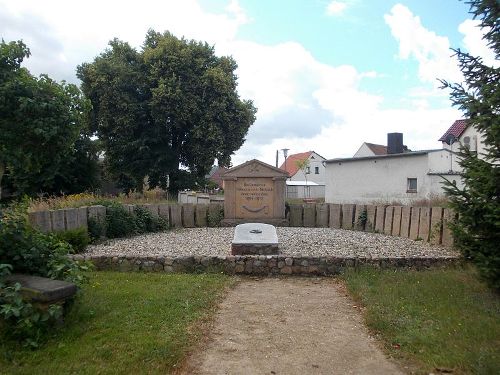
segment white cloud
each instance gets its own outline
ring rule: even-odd
[[[7,40],[23,39],[31,49],[32,55],[26,65],[35,73],[48,73],[49,75],[75,81],[74,73],[77,65],[91,60],[105,49],[109,41],[115,37],[128,42],[135,47],[140,47],[149,28],[159,31],[168,30],[178,36],[184,36],[189,39],[204,40],[211,44],[234,40],[239,27],[249,21],[236,0],[230,2],[225,12],[216,14],[204,11],[196,0],[169,1],[155,0],[134,1],[102,0],[88,0],[83,3],[63,0],[41,1],[18,0],[14,2],[7,0],[0,0],[0,35]]]
[[[234,165],[255,157],[274,165],[275,150],[288,147],[291,153],[313,150],[328,158],[352,155],[363,141],[386,144],[386,132],[400,131],[405,133],[406,144],[414,149],[440,146],[436,140],[460,114],[448,107],[433,110],[420,94],[409,98],[418,110],[398,110],[385,108],[383,98],[360,89],[364,79],[374,80],[380,78],[380,73],[373,71],[361,72],[351,65],[333,66],[321,63],[301,44],[291,41],[274,45],[266,45],[238,39],[237,32],[242,25],[251,21],[238,2],[231,0],[223,11],[217,13],[205,11],[196,0],[165,1],[155,0],[136,2],[90,0],[77,7],[74,2],[60,1],[13,1],[0,0],[0,34],[7,40],[23,38],[33,52],[27,66],[35,73],[46,73],[55,78],[76,81],[74,74],[77,65],[91,60],[104,50],[109,40],[115,36],[139,48],[149,27],[159,31],[169,30],[176,35],[205,41],[215,45],[217,54],[232,54],[238,63],[239,93],[243,99],[253,99],[258,110],[256,123],[251,128],[246,142],[233,159]],[[446,47],[445,39],[423,28],[418,18],[400,8],[395,7],[387,22],[392,22],[393,35],[400,41],[402,58],[416,56],[425,68],[420,73],[426,82],[431,79],[429,72],[433,64],[442,70],[443,51]],[[413,33],[405,30],[401,23],[410,20]]]
[[[326,14],[330,16],[336,16],[342,14],[347,7],[347,3],[346,2],[334,0],[329,3],[326,9]]]
[[[419,17],[414,15],[405,5],[397,4],[391,9],[390,13],[384,16],[385,21],[389,26],[394,37],[399,43],[399,58],[404,59],[415,58],[419,64],[418,74],[421,81],[425,83],[431,83],[436,86],[440,85],[437,79],[445,79],[454,82],[462,81],[462,77],[456,61],[452,56],[451,46],[447,37],[437,35],[436,33],[425,28],[422,24]]]
[[[434,110],[425,99],[426,92],[415,93],[416,98],[409,98],[408,102],[411,109],[383,109],[383,98],[360,90],[362,79],[377,79],[377,72],[359,72],[352,66],[346,65],[335,67],[320,63],[305,49],[297,43],[286,43],[274,46],[265,46],[241,41],[231,46],[234,55],[240,63],[240,92],[247,97],[253,97],[259,110],[257,122],[251,129],[246,143],[233,159],[235,166],[254,157],[274,165],[276,149],[289,148],[291,153],[313,150],[328,158],[352,156],[363,141],[386,144],[387,132],[404,132],[406,144],[412,149],[438,148],[440,144],[437,140],[456,118],[460,117],[459,112],[446,106]]]
[[[255,158],[259,159],[274,165],[276,149],[289,148],[289,154],[312,150],[327,158],[351,157],[363,142],[368,142],[386,145],[388,132],[402,132],[404,136],[404,142],[411,150],[420,150],[442,147],[438,139],[456,118],[461,118],[459,112],[453,108],[430,109],[421,103],[417,103],[421,106],[410,110],[399,110],[393,109],[383,110],[379,108],[365,112],[362,107],[358,108],[359,115],[338,122],[334,122],[328,126],[322,128],[320,133],[310,138],[288,137],[274,138],[270,144],[257,144],[250,141],[246,143],[233,161],[237,164]],[[283,159],[280,152],[280,164]]]
[[[484,30],[479,27],[479,21],[475,20],[467,19],[459,25],[458,31],[464,35],[463,40],[464,45],[467,50],[471,55],[476,56],[482,57],[484,63],[490,66],[499,67],[500,65],[500,61],[495,58],[495,54],[491,48],[489,48],[486,42],[483,38],[484,34]]]

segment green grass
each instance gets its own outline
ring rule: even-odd
[[[343,277],[349,290],[357,300],[365,306],[366,321],[370,329],[381,337],[389,354],[401,359],[418,373],[439,372],[435,369],[450,369],[456,374],[500,374],[500,297],[489,290],[485,285],[478,281],[474,269],[460,269],[430,270],[424,271],[363,269],[345,273]]]
[[[137,374],[141,373],[154,374],[167,374],[178,365],[200,333],[196,323],[209,316],[226,286],[230,285],[232,278],[218,274],[202,274],[198,275],[172,274],[95,272],[91,274],[91,283],[85,287],[83,296],[77,302],[66,318],[65,327],[48,340],[41,349],[34,351],[27,350],[7,342],[0,337],[0,374]]]

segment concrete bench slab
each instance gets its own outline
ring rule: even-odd
[[[21,287],[21,292],[26,299],[45,305],[63,302],[66,299],[74,296],[77,291],[77,286],[72,283],[43,277],[20,274],[11,274],[5,280],[10,284],[20,283]]]
[[[243,223],[245,224],[240,224],[235,227],[234,237],[232,242],[231,251],[232,255],[265,255],[278,254],[278,239],[276,229],[273,225],[260,223]]]

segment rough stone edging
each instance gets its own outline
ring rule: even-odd
[[[158,256],[137,257],[133,256],[119,256],[71,255],[74,260],[86,260],[92,262],[97,270],[121,271],[126,272],[133,271],[179,273],[208,272],[221,272],[232,275],[236,274],[257,275],[300,275],[327,276],[339,274],[343,270],[350,267],[373,266],[380,268],[411,268],[422,269],[434,267],[442,267],[461,264],[462,259],[458,257],[420,257],[388,258],[338,257],[329,256],[325,257],[295,257],[283,255],[203,256],[168,257]]]

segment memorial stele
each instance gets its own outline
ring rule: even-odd
[[[221,176],[224,186],[224,216],[223,225],[233,225],[250,222],[258,222],[275,225],[287,225],[285,214],[285,198],[286,180],[289,176],[287,172],[255,159],[253,159],[228,170]]]

